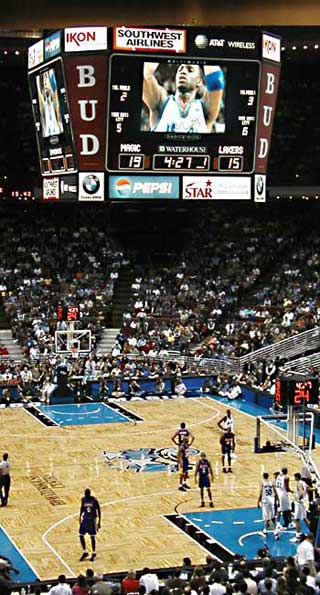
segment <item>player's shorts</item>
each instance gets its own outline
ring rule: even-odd
[[[187,473],[189,469],[189,460],[187,459],[183,459],[182,462],[182,473]]]
[[[279,511],[282,512],[286,511],[291,510],[291,506],[289,497],[288,492],[284,491],[281,491],[279,501]]]
[[[200,477],[199,480],[199,488],[210,488],[211,484],[210,482],[210,478],[208,477]]]
[[[94,520],[91,521],[83,520],[80,522],[79,531],[79,535],[81,536],[85,536],[83,535],[88,534],[91,536],[95,536],[97,533],[96,525],[96,521]]]
[[[263,519],[264,521],[268,521],[274,519],[275,515],[275,509],[274,504],[271,500],[271,502],[263,502],[262,505],[262,513]]]
[[[304,503],[302,502],[296,502],[295,500],[294,505],[294,520],[302,520],[306,519],[306,508]]]
[[[226,446],[222,445],[221,448],[222,455],[227,455],[231,454],[232,450],[230,446]]]

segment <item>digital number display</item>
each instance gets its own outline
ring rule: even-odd
[[[202,156],[194,155],[172,156],[173,155],[155,155],[153,158],[153,170],[163,170],[174,169],[184,171],[194,170],[205,171],[209,171],[210,163],[210,157],[207,155]]]
[[[60,321],[64,321],[69,322],[78,321],[80,318],[80,310],[79,306],[63,306],[59,305],[57,308],[57,320]]]
[[[130,169],[139,170],[143,170],[145,166],[145,156],[141,154],[120,154],[119,157],[119,169],[132,170]]]
[[[275,400],[280,403],[285,405],[300,406],[312,404],[318,404],[319,392],[319,378],[309,376],[302,380],[297,378],[291,377],[290,378],[282,377],[276,379],[276,383]]]
[[[310,380],[308,381],[303,381],[297,382],[295,385],[294,396],[294,404],[296,405],[302,405],[304,400],[306,404],[310,403],[311,393],[313,386],[312,382]]]
[[[257,116],[260,64],[257,60],[201,60],[190,57],[154,58],[144,55],[126,55],[114,53],[110,58],[109,102],[106,169],[111,172],[139,169],[150,171],[180,170],[198,172],[223,171],[227,173],[252,173],[254,169],[255,139]],[[121,154],[132,152],[135,159],[140,152],[141,160],[133,160]],[[152,158],[144,160],[144,169],[142,155],[148,155]]]
[[[231,171],[235,172],[236,171],[241,172],[243,169],[243,157],[241,156],[220,156],[219,159],[218,170],[221,171]]]

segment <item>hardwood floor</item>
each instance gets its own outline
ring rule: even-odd
[[[190,476],[191,491],[178,492],[178,475],[170,470],[138,473],[126,468],[127,462],[110,455],[125,449],[156,448],[172,448],[171,437],[181,421],[185,421],[195,437],[194,447],[206,452],[212,463],[215,474],[214,497],[216,509],[256,506],[261,473],[266,469],[271,474],[284,465],[288,466],[290,475],[301,469],[301,462],[295,455],[286,453],[253,454],[255,419],[239,411],[233,410],[237,440],[236,458],[233,464],[233,474],[221,474],[218,421],[227,409],[224,405],[209,398],[122,403],[124,407],[142,417],[144,422],[56,427],[46,427],[22,408],[0,410],[0,428],[3,452],[9,452],[12,469],[12,484],[9,506],[0,510],[0,524],[15,542],[41,579],[54,578],[60,573],[74,575],[94,564],[79,562],[81,551],[78,536],[78,520],[80,499],[85,488],[89,487],[98,498],[102,507],[102,527],[97,539],[97,558],[93,567],[99,572],[125,571],[131,568],[174,566],[180,564],[187,554],[195,564],[205,561],[205,550],[167,522],[163,515],[173,513],[177,506],[180,513],[197,510],[199,506],[199,492]],[[319,447],[314,452],[314,459],[319,463]],[[109,451],[109,463],[105,459],[103,451]]]

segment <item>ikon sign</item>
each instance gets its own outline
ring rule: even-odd
[[[103,50],[107,49],[107,27],[78,27],[76,28],[67,28],[64,30],[65,42],[65,52],[75,52]]]
[[[265,33],[263,33],[262,38],[262,58],[265,59],[280,63],[281,47],[280,38],[275,37]]]

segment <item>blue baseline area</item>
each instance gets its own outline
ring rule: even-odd
[[[39,579],[27,561],[4,530],[0,526],[0,553],[11,560],[13,567],[19,570],[19,574],[10,573],[13,581],[16,582],[27,583],[31,583]]]
[[[73,426],[99,424],[120,423],[132,421],[124,415],[114,410],[103,403],[89,403],[87,404],[76,404],[54,405],[44,405],[38,406],[38,409],[49,418],[60,426]]]
[[[252,559],[257,556],[257,551],[261,548],[267,546],[272,557],[286,557],[289,555],[295,555],[297,548],[297,544],[289,542],[295,535],[295,529],[289,530],[281,531],[279,540],[276,541],[272,531],[268,531],[267,537],[262,534],[263,524],[261,512],[258,508],[245,508],[241,509],[236,509],[216,511],[208,511],[182,514],[181,515],[211,538],[218,542],[234,554],[238,553]],[[307,526],[303,526],[303,531],[308,532]]]
[[[231,400],[225,397],[216,396],[212,395],[206,395],[216,401],[221,402],[228,406],[229,408],[233,408],[253,416],[256,417],[270,414],[269,408],[250,402],[245,399],[241,399]],[[287,429],[287,424],[283,421],[273,421],[269,423],[271,423],[277,427],[284,429]],[[315,441],[320,444],[320,429],[314,427],[314,431]],[[299,425],[299,433],[302,437],[303,433],[303,426],[301,422]],[[308,431],[309,427],[307,425],[306,430],[306,437],[308,437]]]

